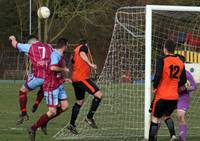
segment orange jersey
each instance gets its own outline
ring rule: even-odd
[[[162,60],[163,62],[163,64],[161,77],[159,83],[157,87],[156,95],[156,99],[173,100],[178,100],[178,86],[180,78],[182,73],[185,73],[184,63],[176,56],[167,56]]]
[[[74,51],[73,61],[72,70],[72,81],[75,82],[83,80],[88,79],[90,74],[90,67],[80,56],[81,47],[83,47],[83,45],[80,45],[76,47]],[[88,57],[90,57],[87,55],[89,54],[85,52]]]

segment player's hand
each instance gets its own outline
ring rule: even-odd
[[[12,41],[12,40],[16,40],[16,37],[12,35],[10,37],[9,35],[9,40]]]
[[[65,82],[70,83],[72,83],[72,80],[68,78],[67,79],[66,77]]]
[[[156,94],[157,90],[158,89],[153,89],[153,94]]]
[[[178,93],[180,93],[186,90],[185,84],[184,86],[179,87],[178,89]]]
[[[90,67],[96,70],[97,69],[97,65],[95,64],[91,64]]]
[[[64,67],[64,72],[69,72],[69,69],[66,67]]]

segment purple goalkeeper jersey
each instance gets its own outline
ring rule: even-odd
[[[186,71],[187,81],[189,81],[189,85],[190,84],[188,88],[187,86],[187,90],[186,90],[179,92],[179,99],[177,107],[180,111],[181,110],[187,111],[189,109],[190,95],[189,93],[195,90],[196,90],[196,84],[194,79],[192,75],[189,71]]]

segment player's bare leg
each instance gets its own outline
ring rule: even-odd
[[[187,131],[187,127],[186,123],[185,116],[186,111],[178,109],[177,112],[177,117],[179,124],[179,141],[185,141],[186,139]]]
[[[16,122],[17,125],[19,125],[23,123],[24,121],[29,120],[29,117],[26,110],[27,98],[27,92],[31,91],[24,86],[22,86],[19,93],[19,101],[21,113],[19,116],[19,117]]]
[[[93,100],[89,111],[85,119],[86,122],[93,128],[98,128],[95,121],[93,117],[97,109],[98,108],[101,101],[103,95],[101,91],[97,91],[94,95],[94,99]]]

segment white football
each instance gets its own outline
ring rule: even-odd
[[[50,15],[50,11],[48,7],[42,6],[44,7],[40,7],[37,12],[38,17],[42,19],[47,19]]]

